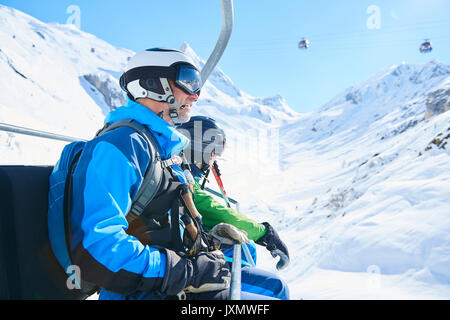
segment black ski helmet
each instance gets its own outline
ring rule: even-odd
[[[190,143],[184,151],[186,158],[189,163],[198,164],[208,167],[212,152],[214,152],[216,156],[220,157],[223,153],[226,141],[226,136],[224,131],[214,119],[204,116],[193,116],[188,122],[175,126],[180,132],[190,139]]]

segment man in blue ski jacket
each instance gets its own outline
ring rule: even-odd
[[[148,141],[133,128],[122,126],[98,136],[87,143],[81,142],[70,144],[64,150],[50,178],[49,209],[49,237],[56,256],[63,267],[76,266],[80,272],[80,286],[87,284],[101,288],[100,299],[163,299],[188,292],[188,299],[227,299],[230,273],[222,253],[216,249],[193,254],[183,254],[187,246],[185,239],[183,224],[178,219],[179,199],[184,180],[181,169],[174,164],[164,167],[160,186],[150,203],[140,216],[133,215],[130,209],[153,159]],[[201,86],[200,74],[191,59],[178,50],[154,48],[139,53],[129,60],[127,67],[121,78],[121,85],[129,97],[128,104],[113,111],[107,117],[105,123],[111,124],[124,120],[134,120],[147,128],[156,141],[156,147],[161,161],[169,161],[188,145],[188,139],[176,131],[172,125],[190,120],[190,107],[197,101]],[[70,201],[70,216],[63,229],[60,218],[66,201]],[[138,232],[140,218],[150,222],[143,235]],[[61,197],[68,183],[72,189],[66,197]],[[79,159],[74,160],[76,152]],[[63,175],[68,172],[68,179]],[[72,163],[76,163],[72,171]]]

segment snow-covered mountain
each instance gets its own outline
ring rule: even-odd
[[[265,198],[267,203],[276,204],[275,211],[282,214],[279,223],[283,225],[298,258],[297,263],[288,277],[296,286],[296,293],[305,298],[450,298],[450,290],[450,168],[449,148],[450,134],[450,113],[444,111],[449,110],[450,66],[434,61],[421,65],[403,64],[389,68],[369,79],[344,91],[319,110],[305,115],[280,129],[281,144],[280,153],[281,178],[273,185],[272,198]]]
[[[115,47],[89,34],[79,30],[74,25],[46,24],[15,9],[0,5],[0,71],[2,75],[0,82],[2,93],[0,100],[0,121],[83,138],[90,138],[102,124],[104,117],[111,109],[121,105],[126,97],[118,85],[118,80],[128,60],[134,53],[129,50]],[[197,105],[196,112],[216,116],[222,114],[248,117],[257,122],[274,123],[291,118],[297,114],[288,107],[284,99],[279,96],[262,98],[255,98],[238,89],[233,83],[220,69],[216,69],[204,87],[201,98]],[[10,148],[14,147],[18,154],[23,155],[26,150],[31,151],[35,143],[23,137],[13,139],[11,135],[0,134],[1,138]],[[181,48],[192,56],[200,68],[206,62],[199,58],[186,42]],[[17,158],[2,160],[16,162]],[[241,120],[243,126],[247,120]],[[36,159],[31,161],[40,161],[45,159]],[[30,155],[36,154],[36,149]]]
[[[227,132],[227,150],[220,164],[225,186],[229,195],[239,200],[241,210],[257,221],[269,221],[288,245],[292,259],[290,267],[279,274],[288,281],[293,299],[407,299],[450,298],[450,143],[450,112],[450,66],[434,60],[424,65],[403,64],[391,67],[346,90],[317,111],[299,114],[292,110],[281,96],[255,98],[236,87],[231,79],[219,67],[211,74],[192,112],[213,117],[221,123]],[[0,121],[12,124],[83,138],[91,138],[102,125],[105,114],[123,103],[125,97],[118,84],[118,79],[132,51],[115,47],[70,25],[46,24],[16,10],[0,5]],[[65,143],[0,132],[0,163],[5,164],[54,164]],[[275,261],[265,249],[259,247],[259,266],[274,271]],[[185,42],[180,48],[191,56],[200,68],[206,62]]]

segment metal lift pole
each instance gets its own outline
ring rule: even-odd
[[[27,135],[44,138],[69,142],[78,141],[86,141],[86,140],[73,137],[56,134],[37,130],[22,127],[11,125],[4,123],[0,123],[0,131],[4,131],[14,133]]]
[[[234,21],[234,17],[233,0],[221,0],[222,16],[223,20],[221,33],[214,49],[201,71],[202,85],[204,85],[209,76],[215,67],[222,56],[225,49],[231,36]]]

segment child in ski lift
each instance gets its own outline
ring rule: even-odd
[[[190,121],[177,126],[177,130],[184,134],[190,139],[190,143],[183,153],[189,165],[189,170],[184,171],[188,177],[190,171],[194,179],[190,179],[193,189],[195,207],[201,215],[202,226],[208,230],[221,223],[228,223],[246,232],[249,239],[254,241],[259,245],[266,247],[274,257],[279,256],[280,260],[277,265],[277,269],[284,269],[289,264],[289,255],[287,247],[283,242],[273,227],[267,222],[259,223],[230,207],[230,201],[223,187],[216,159],[222,155],[225,147],[226,138],[224,130],[213,119],[202,116],[191,117]],[[273,273],[250,266],[244,254],[242,258],[243,262],[241,281],[242,281],[242,291],[253,293],[284,300],[289,299],[289,289],[283,280]],[[227,206],[222,205],[204,190],[206,179],[212,171],[215,177]],[[233,248],[222,249],[227,261],[231,261]],[[256,249],[252,242],[248,246],[255,261]]]

